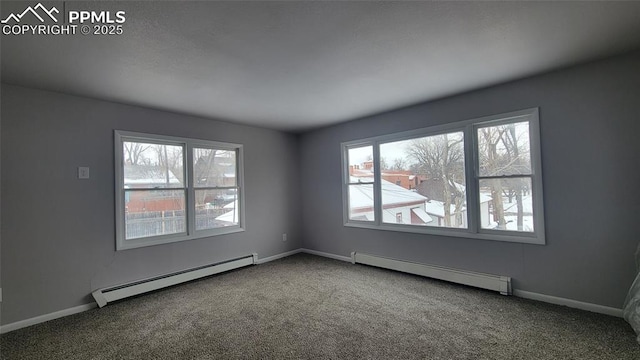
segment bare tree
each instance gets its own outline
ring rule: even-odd
[[[155,145],[154,148],[158,161],[157,166],[161,167],[164,171],[165,179],[167,186],[169,186],[172,175],[181,183],[183,183],[183,148],[178,146]]]
[[[464,201],[464,190],[460,188],[459,183],[464,181],[464,170],[463,163],[464,159],[463,138],[460,136],[449,136],[449,134],[443,134],[424,138],[416,139],[410,142],[406,150],[409,158],[417,162],[416,170],[421,173],[426,174],[429,180],[441,180],[443,184],[442,195],[444,209],[444,222],[445,226],[452,226],[451,221],[451,205],[454,205],[454,214],[460,214]]]
[[[518,132],[514,123],[504,125],[481,128],[478,134],[479,138],[481,171],[483,175],[490,176],[530,174],[530,164],[528,146],[528,140],[520,137],[528,136],[528,132]],[[490,188],[493,206],[493,219],[497,224],[498,229],[506,229],[506,224],[503,194],[507,197],[510,203],[514,197],[516,201],[516,217],[517,229],[521,232],[524,228],[524,215],[523,194],[527,190],[526,177],[503,179],[496,178],[488,180]]]
[[[404,170],[407,168],[407,162],[402,158],[396,158],[393,160],[393,164],[391,168],[393,170],[399,171]]]
[[[384,157],[380,157],[380,169],[383,170],[389,170],[390,168]]]
[[[135,142],[124,142],[123,147],[125,154],[125,160],[128,164],[135,165],[141,165],[144,159],[143,153],[151,147],[151,145],[146,145],[141,143]]]
[[[521,152],[519,146],[519,140],[516,131],[515,124],[509,124],[505,133],[504,144],[507,150],[508,162],[511,163],[516,173],[527,171],[525,163],[521,157]],[[512,190],[515,194],[517,211],[517,228],[519,232],[524,230],[523,186],[524,185],[522,179],[512,179]]]
[[[216,184],[217,173],[215,170],[215,161],[217,150],[207,149],[196,149],[194,155],[195,164],[194,169],[195,175],[194,182],[202,186],[215,186]],[[210,191],[206,191],[195,192],[199,195],[197,203],[204,204],[208,196],[212,195],[215,196],[213,191],[210,195]]]
[[[497,148],[500,141],[505,130],[500,127],[488,127],[479,129],[479,137],[481,136],[483,141],[479,141],[481,146],[480,153],[482,158],[480,162],[486,166],[483,169],[487,175],[495,175],[499,173],[500,166],[500,162]],[[490,179],[491,194],[493,209],[493,219],[497,224],[497,229],[506,229],[506,220],[504,214],[504,206],[502,198],[503,191],[502,186],[501,179]]]

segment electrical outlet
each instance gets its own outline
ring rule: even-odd
[[[287,233],[283,233],[282,237],[282,241],[285,242],[287,241]]]
[[[88,167],[78,167],[78,179],[89,179],[90,177],[90,168]]]

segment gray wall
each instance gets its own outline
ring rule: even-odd
[[[420,262],[512,276],[518,289],[620,308],[634,275],[633,253],[640,237],[634,226],[640,213],[639,174],[640,52],[618,57],[325,128],[298,136],[274,131],[2,84],[1,111],[1,242],[2,325],[87,303],[94,289],[256,252],[265,257],[301,247],[347,256],[353,250]],[[342,225],[340,142],[527,108],[540,106],[547,245],[541,246],[349,228]],[[113,145],[113,129],[155,133],[240,143],[245,146],[247,232],[115,252]],[[76,179],[77,166],[90,166],[91,180]],[[289,242],[281,242],[281,233],[289,232]]]
[[[298,136],[274,131],[54,93],[12,86],[3,85],[1,102],[2,224],[2,323],[6,324],[91,302],[90,292],[97,288],[179,270],[256,252],[263,258],[301,247]],[[246,231],[234,234],[115,252],[114,195],[114,156],[113,129],[180,136],[245,144]],[[77,180],[77,166],[90,166],[91,180]],[[289,233],[289,241],[282,242],[283,232]]]
[[[620,308],[634,276],[633,254],[640,238],[637,225],[640,212],[640,171],[640,52],[630,54],[398,110],[306,133],[301,137],[301,157],[303,205],[303,247],[346,256],[355,251],[437,265],[512,276],[517,289]],[[523,109],[540,107],[543,178],[547,245],[542,246],[382,231],[343,227],[342,219],[340,142]]]

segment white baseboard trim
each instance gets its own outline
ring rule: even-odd
[[[531,292],[515,289],[513,291],[513,295],[519,297],[553,304],[566,306],[569,307],[593,312],[623,318],[623,310],[616,308],[590,303],[564,298]]]
[[[616,308],[564,298],[515,289],[513,289],[513,295],[519,297],[569,307],[622,318],[623,316],[623,310]],[[344,261],[352,262],[352,258],[319,251],[302,248],[300,252],[311,254]]]
[[[621,309],[610,307],[542,294],[522,290],[514,289],[513,295],[519,297],[574,308],[617,317],[623,318],[623,310]],[[0,326],[0,334],[6,333],[23,328],[59,318],[86,311],[98,307],[95,302],[70,308],[20,321]],[[309,249],[301,248],[257,260],[257,264],[262,264],[279,259],[300,253],[305,253],[347,262],[352,262],[352,257],[338,255]]]
[[[304,253],[320,256],[329,258],[348,262],[352,262],[352,261],[351,257],[346,256],[342,256],[324,252],[313,250],[303,248],[299,250]]]
[[[263,258],[258,258],[258,262],[257,260],[256,264],[262,264],[279,259],[300,253],[303,250],[299,249],[295,249],[290,251],[275,255]]]
[[[23,328],[59,318],[90,310],[98,306],[94,301],[93,303],[78,306],[31,318],[0,326],[0,334],[6,333]],[[265,258],[258,258],[257,264],[262,264],[299,253],[303,250],[300,249],[297,249]]]
[[[0,327],[0,334],[7,333],[16,330],[48,321],[71,315],[90,310],[98,306],[96,303],[90,303],[88,304],[82,305],[35,317],[4,325]]]

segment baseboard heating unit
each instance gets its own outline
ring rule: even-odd
[[[129,297],[171,286],[193,280],[250,265],[256,264],[259,256],[255,253],[251,255],[222,262],[198,267],[173,273],[137,281],[130,283],[96,290],[92,294],[99,307],[104,307],[107,303]]]
[[[351,257],[354,264],[358,263],[422,276],[466,285],[490,290],[497,291],[504,295],[511,295],[512,291],[511,286],[511,278],[506,276],[502,276],[466,271],[438,266],[421,264],[360,253],[352,252]]]

